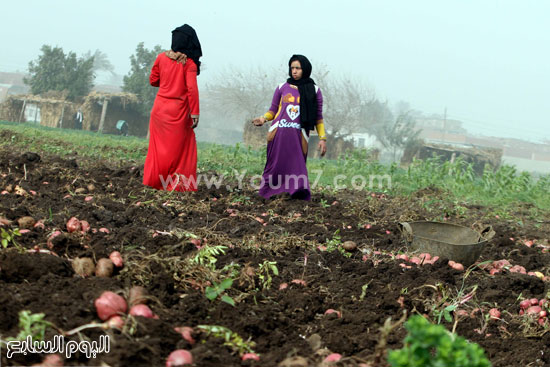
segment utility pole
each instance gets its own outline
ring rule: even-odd
[[[443,139],[444,143],[446,141],[447,125],[447,107],[445,107],[444,111],[443,128]]]

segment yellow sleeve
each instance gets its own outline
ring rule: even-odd
[[[316,129],[320,140],[326,140],[326,135],[324,126],[324,122],[323,120],[319,120],[316,125]]]
[[[263,116],[267,121],[269,121],[273,120],[274,116],[273,112],[271,111],[266,112]]]

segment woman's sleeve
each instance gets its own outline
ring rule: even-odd
[[[322,93],[320,88],[318,88],[317,91],[316,95],[317,101],[317,121],[322,120],[323,120],[323,98]]]
[[[157,55],[157,57],[151,71],[149,79],[150,85],[155,87],[159,87],[160,83],[160,77],[159,62],[159,58]]]
[[[278,86],[275,91],[273,97],[270,109],[269,110],[265,115],[264,113],[264,118],[269,121],[273,120],[279,108],[281,99],[281,91],[279,86]]]
[[[320,88],[318,88],[316,96],[317,96],[317,116],[316,129],[319,136],[320,140],[326,140],[326,134],[324,125],[323,114],[323,98],[322,93]]]
[[[197,82],[197,68],[195,63],[190,60],[191,62],[187,70],[185,79],[188,92],[188,97],[191,113],[191,117],[198,117],[200,113],[199,102],[199,94]]]

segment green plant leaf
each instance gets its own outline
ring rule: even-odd
[[[212,301],[216,299],[217,298],[219,294],[216,288],[210,287],[206,287],[205,291],[205,295],[208,299]]]
[[[230,278],[226,278],[228,279],[224,279],[219,285],[219,287],[222,291],[223,290],[229,289],[232,286],[233,280]]]
[[[221,298],[222,301],[231,305],[235,307],[235,302],[232,298],[227,295],[223,295]]]

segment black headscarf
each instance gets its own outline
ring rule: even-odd
[[[308,131],[313,130],[316,124],[317,116],[317,101],[315,89],[315,84],[314,80],[310,78],[312,70],[312,65],[306,57],[302,55],[293,55],[289,61],[289,77],[287,81],[289,84],[297,86],[300,94],[300,114],[301,126]],[[302,78],[296,81],[292,76],[291,63],[294,61],[299,61],[302,69]]]
[[[197,66],[197,75],[201,74],[200,73],[200,66],[201,62],[199,60],[202,55],[202,51],[201,46],[199,40],[195,31],[192,27],[186,24],[177,28],[172,31],[172,42],[171,49],[176,52],[181,52],[186,54],[188,58],[190,58],[194,61]]]

